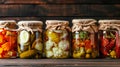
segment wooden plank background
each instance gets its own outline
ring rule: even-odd
[[[30,16],[28,17],[34,16],[38,17],[43,16],[84,16],[82,17],[87,16],[91,16],[94,17],[92,16],[100,17],[104,17],[104,16],[108,17],[106,16],[111,17],[119,17],[120,15],[120,7],[119,3],[118,5],[6,5],[2,4],[4,5],[0,5],[0,16],[19,16],[17,17],[24,16]]]
[[[93,18],[97,20],[102,19],[120,19],[120,1],[118,0],[0,0],[0,19],[13,19],[18,21],[21,20],[40,20],[44,22],[46,21],[44,20],[51,19],[55,20],[58,19],[63,20],[67,20],[71,22],[72,19],[77,18]],[[70,24],[71,26],[71,23]]]
[[[120,2],[119,0],[1,0],[1,3],[8,4],[119,4]]]
[[[25,16],[30,17],[40,17],[47,16],[45,17],[52,16],[69,16],[74,17],[72,16],[83,17],[107,17],[105,18],[110,17],[119,17],[120,15],[120,3],[119,5],[120,1],[118,0],[89,0],[91,1],[87,0],[0,0],[0,17],[27,17]]]

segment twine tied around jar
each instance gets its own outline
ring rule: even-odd
[[[22,21],[18,22],[18,27],[19,25],[18,31],[23,30],[25,30],[30,31],[33,35],[34,32],[32,31],[37,31],[42,32],[42,24],[44,24],[40,21]]]
[[[118,30],[120,34],[120,20],[99,20],[99,25],[100,23],[99,30],[106,30],[112,28]]]
[[[12,31],[16,31],[16,21],[12,20],[0,20],[0,28],[4,28],[4,29]]]
[[[46,29],[55,30],[63,30],[68,29],[66,30],[71,31],[70,27],[67,25],[69,24],[68,21],[64,21],[54,20],[49,21],[51,20],[47,20],[46,23],[47,24]]]
[[[79,31],[83,30],[81,31],[87,31],[93,33],[98,31],[96,26],[95,23],[96,21],[93,19],[73,19],[73,20],[72,24],[73,22],[72,32]]]
[[[95,40],[95,35],[98,30],[98,29],[95,23],[96,23],[96,20],[92,19],[73,19],[72,24],[73,22],[72,32],[81,31],[86,31],[90,33],[91,46],[92,45],[96,45]],[[97,46],[93,47],[94,48]]]

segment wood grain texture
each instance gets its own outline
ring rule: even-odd
[[[0,2],[6,4],[87,4],[85,3],[90,4],[119,4],[120,2],[119,0],[1,0]]]
[[[26,66],[30,67],[28,66],[32,67],[34,66],[37,67],[41,66],[42,67],[87,67],[85,66],[90,67],[119,67],[120,63],[120,60],[118,59],[0,59],[0,61],[2,61],[0,64],[0,66],[4,65],[5,66],[10,66],[14,67],[12,66],[23,67],[28,67]]]
[[[120,15],[120,5],[0,5],[0,16],[12,16],[10,17],[15,16],[21,17],[22,15],[22,17],[27,16],[33,17],[46,16],[84,16],[82,17],[87,16],[94,16],[98,17],[100,16],[105,17],[109,16],[110,17],[117,17],[115,16],[119,17]]]

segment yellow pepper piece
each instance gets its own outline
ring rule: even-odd
[[[52,31],[48,31],[50,32],[47,32],[48,38],[52,40],[53,41],[58,43],[60,39],[59,35],[56,33]]]

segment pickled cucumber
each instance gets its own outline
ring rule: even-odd
[[[37,50],[42,51],[43,46],[40,40],[41,39],[37,39],[33,42],[32,47],[33,48],[35,48]]]
[[[19,44],[17,47],[18,51],[18,53],[22,53],[21,52]]]
[[[24,45],[20,45],[20,49],[21,51],[25,51],[29,50],[29,45],[25,45],[24,47]]]
[[[34,33],[30,35],[31,39],[31,42],[34,42],[35,38],[35,31]]]
[[[19,35],[20,39],[20,43],[25,44],[23,43],[27,43],[30,39],[30,33],[27,31],[24,30],[20,32],[20,37]]]
[[[26,51],[20,54],[20,58],[26,59],[24,58],[30,58],[36,55],[37,53],[37,51],[35,50],[30,50]]]
[[[22,45],[26,46],[32,44],[29,42],[25,43]]]

